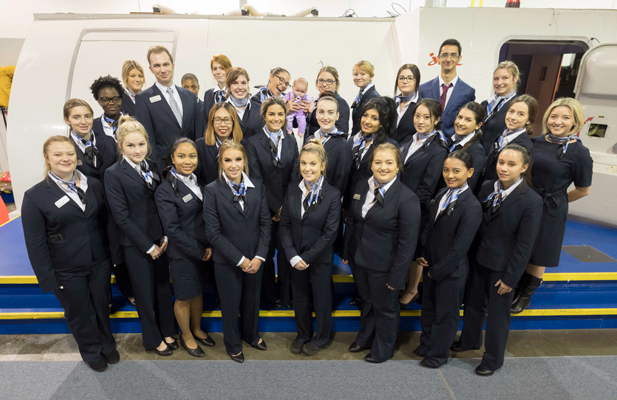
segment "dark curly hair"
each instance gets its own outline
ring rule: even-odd
[[[122,97],[124,93],[123,87],[120,80],[114,77],[109,75],[105,76],[102,76],[95,80],[90,87],[90,89],[93,95],[94,99],[98,101],[99,97],[99,91],[104,88],[109,87],[113,88],[117,91],[119,96]]]
[[[379,97],[370,99],[363,108],[363,115],[367,110],[375,109],[378,113],[381,127],[378,132],[373,142],[376,145],[383,143],[387,137],[394,138],[396,133],[396,104],[394,100],[386,96]]]

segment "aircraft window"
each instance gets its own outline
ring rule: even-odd
[[[588,136],[593,137],[605,138],[606,132],[608,125],[600,124],[591,124],[589,128],[588,135]]]

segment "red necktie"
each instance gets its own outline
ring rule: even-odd
[[[440,100],[441,105],[442,109],[442,113],[445,109],[446,105],[447,94],[450,87],[451,88],[453,86],[451,82],[449,85],[446,85],[445,83],[441,85],[442,89],[442,94]]]

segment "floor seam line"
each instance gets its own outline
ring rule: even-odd
[[[443,374],[439,368],[437,370],[442,381],[446,387],[449,393],[452,400],[456,400],[456,398],[451,388],[447,382]]]

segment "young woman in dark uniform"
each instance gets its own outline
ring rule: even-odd
[[[413,121],[413,117],[416,103],[420,100],[418,89],[421,77],[419,69],[415,64],[404,64],[399,69],[395,84],[395,99],[397,107],[397,114],[396,135],[395,139],[399,144],[406,138],[416,132]],[[401,93],[396,96],[397,91]]]
[[[222,54],[215,54],[211,60],[211,71],[216,83],[215,87],[206,91],[204,94],[204,98],[203,102],[204,106],[203,112],[205,122],[209,120],[210,110],[216,104],[225,101],[227,93],[226,79],[228,71],[232,68],[232,64],[228,57]]]
[[[247,158],[243,145],[233,141],[226,141],[221,145],[219,158],[220,178],[208,185],[204,190],[204,202],[203,215],[205,220],[207,237],[213,248],[213,256],[217,285],[220,290],[224,340],[226,351],[234,361],[243,362],[242,339],[258,350],[267,350],[266,343],[259,337],[259,301],[263,269],[261,265],[267,255],[270,238],[271,219],[266,198],[265,188],[258,180],[249,180]],[[238,326],[238,313],[242,314],[242,334]]]
[[[544,115],[543,122],[544,135],[533,139],[534,153],[534,162],[532,170],[533,186],[544,202],[539,234],[526,270],[519,283],[512,307],[512,313],[520,313],[530,305],[531,297],[540,285],[546,267],[558,267],[568,211],[568,203],[575,201],[589,194],[592,181],[593,163],[589,150],[582,144],[577,134],[584,125],[584,110],[579,102],[571,98],[561,98],[552,103]],[[569,191],[570,184],[574,184],[575,188]]]
[[[355,64],[353,68],[353,79],[354,83],[360,90],[358,94],[351,105],[352,115],[352,128],[350,136],[352,137],[361,131],[361,120],[364,113],[364,108],[369,100],[380,96],[375,87],[372,81],[374,74],[374,66],[369,62],[364,60]]]
[[[325,66],[319,71],[316,81],[316,86],[319,92],[318,97],[311,103],[307,117],[307,128],[308,132],[304,138],[304,144],[308,143],[309,137],[313,135],[320,127],[318,120],[316,111],[319,97],[333,93],[338,104],[338,109],[339,117],[335,124],[338,131],[346,138],[349,132],[349,128],[350,108],[348,104],[338,93],[340,86],[340,81],[338,72],[335,67]]]
[[[99,105],[103,110],[101,117],[94,120],[93,127],[94,134],[98,137],[107,136],[116,140],[116,135],[119,123],[119,118],[122,116],[123,88],[120,82],[117,78],[109,76],[100,77],[94,81],[90,87],[93,96]]]
[[[477,193],[475,188],[479,188],[480,180],[486,160],[486,156],[481,141],[483,135],[482,124],[486,114],[484,107],[475,102],[469,102],[459,110],[457,117],[454,122],[455,134],[448,139],[448,149],[450,153],[458,150],[462,150],[468,153],[472,158],[474,172],[467,182],[472,192]]]
[[[291,347],[291,351],[295,354],[303,353],[309,356],[316,354],[328,343],[331,330],[332,300],[331,282],[334,250],[333,246],[338,232],[341,210],[341,193],[326,181],[327,155],[320,141],[313,139],[300,150],[300,172],[303,179],[299,184],[291,183],[288,189],[283,206],[280,225],[280,235],[285,254],[292,268],[290,272],[294,299],[295,319],[298,333]],[[316,331],[313,337],[313,324],[311,316],[311,300],[313,301],[316,318]]]
[[[141,65],[137,61],[131,60],[126,60],[122,67],[122,80],[124,84],[124,92],[123,94],[121,112],[124,114],[134,116],[135,112],[135,97],[142,89],[145,84],[145,80],[144,71]]]
[[[420,252],[424,255],[416,260],[423,269],[423,286],[421,323],[422,331],[419,346],[412,353],[423,358],[419,365],[429,368],[437,368],[446,363],[448,359],[450,344],[454,341],[459,325],[459,312],[463,297],[469,269],[467,254],[482,219],[482,209],[471,188],[468,183],[474,173],[472,157],[466,151],[456,150],[448,155],[443,165],[443,177],[447,187],[440,190],[432,203],[428,221],[428,231],[425,248]]]
[[[268,204],[273,222],[269,250],[264,267],[263,292],[264,299],[277,309],[284,307],[288,309],[292,308],[291,284],[289,273],[291,267],[288,260],[285,256],[278,232],[280,218],[284,197],[291,182],[297,182],[299,178],[298,169],[298,147],[294,137],[285,133],[283,129],[286,123],[286,114],[284,101],[281,96],[267,98],[261,105],[261,117],[266,122],[260,133],[248,139],[247,152],[252,179],[262,182],[266,189]],[[278,274],[278,287],[275,279],[275,273],[274,262],[275,250],[278,250],[277,260]]]
[[[442,175],[443,163],[448,153],[447,140],[440,130],[441,107],[439,102],[431,99],[422,99],[417,103],[414,114],[414,124],[416,133],[406,138],[400,145],[403,167],[401,177],[401,181],[417,195],[420,202],[422,220],[420,225],[422,231],[426,225],[430,208],[430,202],[436,194],[439,181]],[[407,287],[400,297],[401,305],[405,306],[417,300],[419,296],[418,287],[422,273],[422,269],[415,261],[410,264],[409,269]]]
[[[53,291],[64,309],[67,323],[76,341],[83,360],[94,370],[100,372],[105,370],[108,364],[115,364],[120,360],[110,325],[108,305],[108,294],[110,290],[110,266],[108,258],[105,228],[107,219],[104,188],[96,178],[88,178],[82,173],[76,170],[77,158],[75,147],[71,139],[61,136],[52,136],[46,140],[43,147],[46,169],[46,178],[25,192],[21,212],[26,246],[31,264],[43,292]]]
[[[176,299],[174,306],[175,315],[181,330],[179,337],[180,344],[191,356],[202,357],[206,355],[196,342],[211,347],[216,344],[201,328],[201,318],[203,307],[203,292],[205,288],[206,261],[211,258],[212,250],[207,240],[203,215],[203,187],[199,185],[194,172],[198,166],[197,148],[189,138],[179,138],[174,144],[171,150],[172,165],[168,170],[166,179],[156,190],[155,199],[165,234],[170,238],[168,250],[172,280]]]
[[[233,67],[228,72],[226,82],[228,93],[226,101],[232,105],[236,111],[243,134],[243,138],[247,139],[256,134],[260,133],[263,125],[260,114],[260,104],[255,102],[250,99],[249,84],[249,76],[246,70],[238,67]]]
[[[475,370],[476,374],[483,376],[490,376],[503,365],[505,350],[510,328],[510,310],[513,294],[512,290],[523,272],[531,254],[538,231],[542,210],[542,199],[529,185],[524,176],[529,171],[530,155],[524,147],[516,144],[510,144],[503,149],[499,156],[497,167],[499,180],[495,181],[485,181],[482,185],[478,198],[483,208],[482,221],[469,256],[471,267],[466,291],[464,315],[464,324],[460,340],[452,344],[451,351],[462,351],[481,348],[482,343],[482,331],[486,320],[485,351],[481,363]]]
[[[511,61],[500,62],[494,72],[493,79],[494,95],[487,100],[483,101],[481,105],[486,109],[486,115],[483,121],[484,124],[483,129],[482,144],[487,155],[492,148],[493,144],[497,138],[506,128],[506,113],[512,100],[516,97],[516,91],[518,87],[520,74],[517,65]]]
[[[146,350],[154,350],[158,355],[169,356],[173,354],[172,349],[178,349],[178,344],[172,336],[176,334],[170,285],[169,265],[165,251],[167,247],[167,239],[164,235],[155,202],[154,193],[161,181],[161,177],[155,163],[146,159],[150,150],[148,136],[142,125],[128,116],[122,116],[117,135],[119,151],[123,158],[107,170],[105,176],[105,189],[110,210],[119,229],[120,241],[131,280],[142,330],[143,345]]]
[[[539,107],[537,101],[532,97],[528,95],[521,95],[510,102],[506,115],[506,128],[501,135],[496,138],[490,151],[487,155],[486,163],[482,180],[497,180],[496,166],[499,152],[508,144],[513,143],[518,144],[526,148],[530,154],[531,158],[531,165],[533,165],[534,153],[533,145],[530,138],[533,133],[533,126]]]
[[[290,87],[291,76],[287,70],[281,67],[275,67],[270,70],[267,84],[263,86],[254,86],[259,91],[250,100],[260,104],[268,98],[272,97],[283,96],[285,91]],[[287,109],[288,113],[290,110],[295,112],[300,109],[297,105],[294,110]],[[303,101],[303,106],[308,107],[307,101]]]
[[[369,348],[370,352],[365,358],[366,362],[378,363],[386,361],[392,357],[400,318],[400,309],[398,301],[398,292],[404,288],[406,274],[416,248],[420,221],[420,206],[417,196],[396,177],[402,167],[402,161],[397,147],[389,142],[376,147],[370,159],[373,176],[359,182],[354,191],[350,212],[346,222],[345,239],[342,262],[350,264],[361,298],[361,329],[349,350],[356,353]]]

